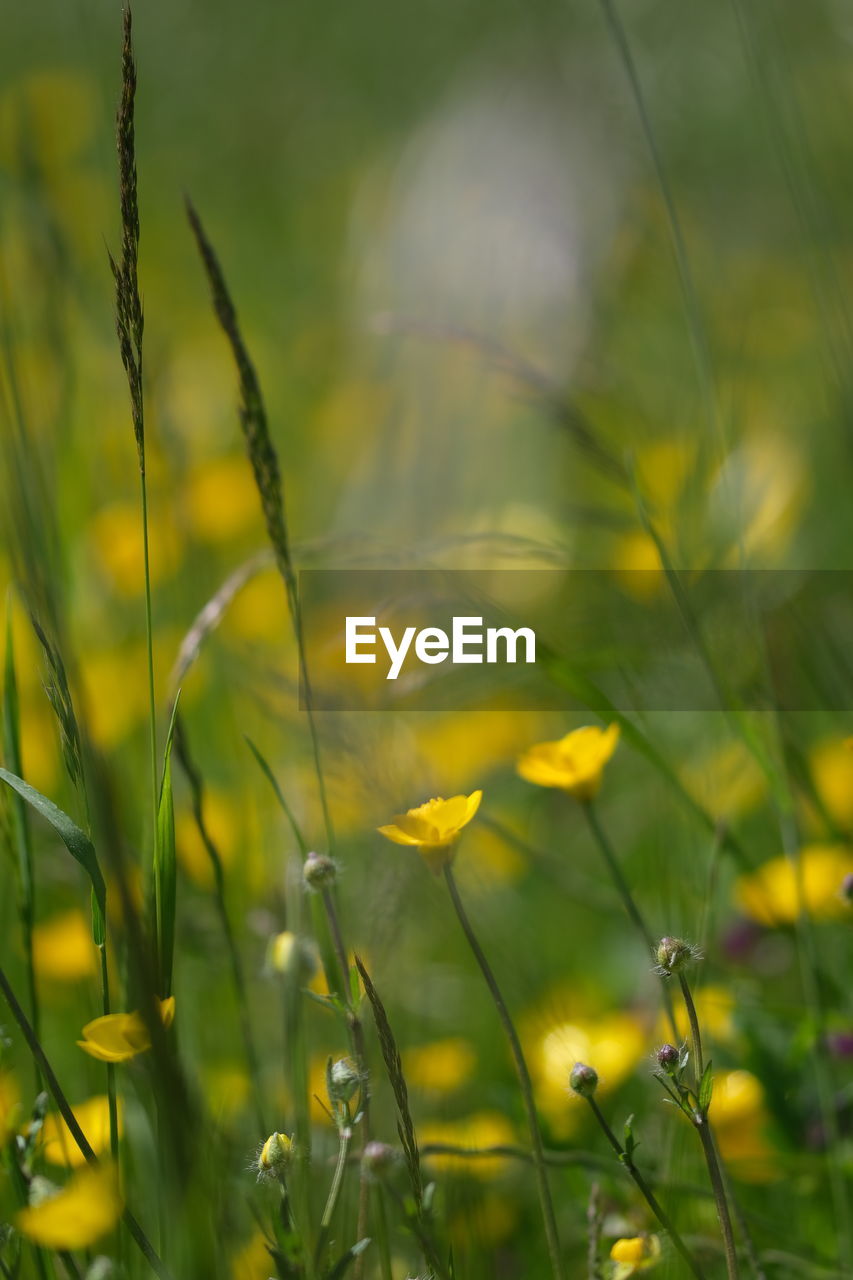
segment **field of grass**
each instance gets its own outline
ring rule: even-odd
[[[853,664],[849,651],[853,456],[852,22],[841,3],[503,2],[333,5],[140,4],[132,19],[116,5],[48,3],[8,14],[0,55],[0,688],[0,1279],[43,1280],[626,1280],[633,1275],[790,1280],[853,1276]],[[431,621],[424,570],[458,571],[515,627],[542,616],[536,696],[515,670],[432,667],[369,704],[368,677],[335,664],[343,619],[331,598],[308,618],[299,573],[330,568],[357,594],[357,570],[405,571],[387,617]]]

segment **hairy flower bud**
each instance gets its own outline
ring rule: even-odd
[[[391,1169],[397,1160],[397,1153],[393,1147],[383,1142],[373,1140],[365,1146],[362,1158],[363,1167],[370,1173],[377,1177],[381,1177]]]
[[[690,944],[681,939],[666,936],[661,939],[656,948],[655,955],[657,962],[657,971],[664,976],[668,976],[682,968],[690,961],[696,958],[696,951]]]
[[[665,1043],[656,1051],[656,1059],[659,1066],[665,1071],[669,1073],[673,1071],[679,1065],[680,1055],[678,1049],[670,1043]]]
[[[581,1097],[590,1098],[595,1094],[598,1084],[598,1074],[593,1068],[586,1064],[577,1061],[570,1073],[569,1083],[572,1090]]]
[[[284,1134],[275,1132],[269,1136],[262,1146],[257,1162],[259,1176],[282,1176],[288,1167],[292,1156],[292,1140]]]
[[[347,1103],[354,1097],[361,1083],[359,1072],[354,1063],[348,1057],[332,1062],[330,1058],[327,1070],[327,1087],[330,1101],[340,1103]]]
[[[335,883],[337,876],[337,864],[330,856],[309,851],[303,867],[303,877],[306,885],[317,892],[331,887]]]

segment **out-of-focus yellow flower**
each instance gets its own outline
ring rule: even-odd
[[[734,1033],[733,1018],[735,1003],[734,997],[728,988],[716,985],[707,985],[692,992],[703,1037],[718,1043],[730,1041]],[[690,1033],[689,1019],[683,1005],[680,1001],[673,1010],[681,1039],[688,1040]],[[667,1017],[662,1012],[656,1032],[656,1040],[665,1041],[673,1034]]]
[[[569,1076],[576,1062],[590,1063],[599,1075],[599,1092],[605,1093],[618,1087],[647,1053],[647,1032],[641,1023],[629,1014],[618,1011],[600,1016],[551,1023],[541,1030],[531,1046],[529,1057],[539,1105],[557,1136],[566,1136],[573,1126],[576,1115],[569,1098]]]
[[[176,843],[178,859],[185,873],[202,889],[211,890],[214,885],[214,874],[209,855],[200,836],[196,822],[192,814],[184,810],[176,815]],[[233,863],[238,841],[238,821],[234,804],[228,796],[218,790],[206,788],[204,811],[205,825],[219,853],[223,865],[226,869]]]
[[[75,1250],[88,1248],[112,1230],[118,1222],[123,1206],[115,1171],[108,1164],[96,1167],[88,1166],[80,1169],[62,1190],[20,1211],[16,1216],[15,1223],[20,1233],[37,1244],[49,1249]]]
[[[481,1111],[455,1121],[431,1121],[419,1126],[419,1137],[422,1147],[437,1144],[456,1147],[470,1151],[510,1145],[516,1143],[516,1134],[508,1119],[498,1112]],[[449,1170],[488,1180],[499,1176],[508,1168],[511,1157],[499,1155],[481,1156],[476,1157],[446,1153],[427,1153],[424,1158],[437,1170]]]
[[[734,740],[718,748],[703,759],[692,760],[682,769],[682,778],[689,792],[716,817],[727,818],[740,815],[755,808],[765,795],[767,787],[766,778],[755,758],[742,741]]]
[[[803,908],[816,919],[830,919],[845,914],[845,905],[840,898],[840,889],[845,876],[853,872],[853,851],[841,846],[814,844],[801,849],[799,872],[790,858],[782,856],[764,863],[754,872],[739,878],[734,887],[735,900],[740,909],[758,923],[769,927],[795,923]]]
[[[150,1048],[151,1044],[148,1028],[139,1012],[106,1015],[95,1019],[84,1026],[82,1031],[83,1039],[77,1041],[78,1046],[91,1056],[101,1061],[112,1063],[119,1063],[127,1061]],[[170,997],[158,1003],[164,1027],[168,1028],[173,1023],[175,1012],[175,997]]]
[[[476,1054],[470,1042],[461,1038],[448,1038],[402,1051],[403,1072],[409,1087],[434,1096],[445,1096],[459,1089],[472,1077],[477,1061]]]
[[[619,740],[619,726],[615,723],[602,730],[599,726],[588,726],[572,731],[559,740],[540,743],[531,747],[519,759],[517,767],[519,774],[528,781],[540,786],[561,788],[581,801],[589,801],[595,796],[601,784],[604,767],[615,751]]]
[[[248,460],[241,453],[211,460],[203,464],[187,478],[184,489],[184,497],[190,526],[194,534],[201,540],[219,543],[230,542],[247,529],[260,525],[261,510],[259,496]]]
[[[96,949],[92,936],[91,927],[81,911],[73,909],[39,923],[33,931],[33,961],[39,979],[60,982],[76,982],[94,975],[97,969]]]
[[[224,1064],[206,1068],[203,1072],[205,1098],[210,1112],[217,1119],[233,1117],[240,1111],[250,1096],[251,1086],[249,1078],[245,1070],[237,1065]]]
[[[50,1111],[45,1117],[41,1133],[44,1157],[51,1165],[73,1168],[81,1167],[86,1161],[63,1119],[56,1113]],[[107,1152],[110,1146],[110,1124],[109,1101],[106,1095],[98,1095],[84,1101],[71,1108],[75,1118],[96,1155],[101,1155]],[[123,1112],[121,1100],[117,1099],[118,1133],[120,1137],[123,1130]]]
[[[232,1280],[269,1280],[270,1273],[274,1268],[270,1250],[263,1232],[258,1230],[231,1260],[231,1272]]]
[[[392,823],[378,828],[379,832],[395,843],[416,848],[435,875],[452,860],[453,847],[462,830],[474,818],[482,799],[482,790],[476,790],[470,796],[458,795],[447,800],[434,798],[415,808],[394,816]]]
[[[99,100],[95,85],[81,74],[65,69],[39,70],[10,86],[0,100],[0,158],[4,166],[14,171],[22,156],[32,151],[51,172],[59,165],[65,166],[76,162],[93,133],[98,116]],[[27,153],[22,152],[21,144],[26,139]]]
[[[519,1218],[518,1198],[488,1190],[471,1204],[466,1205],[464,1210],[451,1214],[448,1223],[448,1234],[454,1247],[481,1252],[485,1249],[492,1249],[511,1238],[517,1226]]]
[[[143,679],[130,678],[131,673],[144,671],[146,660],[144,646],[133,646],[130,650],[97,652],[89,649],[80,664],[93,738],[105,751],[116,747],[138,723],[145,719],[148,706],[146,687]]]
[[[808,753],[813,781],[819,797],[834,821],[845,830],[853,829],[853,753],[850,749],[849,740],[829,739],[818,744]]]
[[[610,1252],[610,1260],[616,1264],[611,1273],[613,1280],[624,1280],[652,1267],[660,1260],[662,1252],[659,1237],[653,1235],[622,1238],[614,1242]]]
[[[715,1073],[714,1087],[710,1113],[721,1155],[729,1172],[744,1181],[757,1182],[773,1181],[780,1176],[779,1165],[766,1135],[768,1119],[761,1082],[752,1074],[744,1070]]]
[[[6,1141],[14,1130],[20,1106],[20,1095],[14,1076],[3,1070],[0,1074],[0,1147],[4,1146]]]
[[[89,541],[95,561],[112,588],[127,599],[141,594],[144,588],[144,557],[140,509],[138,503],[119,501],[106,506],[96,513],[89,526]],[[173,527],[167,520],[150,524],[149,533],[150,574],[152,583],[157,583],[169,577],[180,564],[181,548]]]
[[[639,529],[620,535],[614,546],[612,562],[617,578],[627,593],[633,598],[642,602],[648,601],[661,594],[666,586],[666,578],[663,572],[657,546],[650,535]]]

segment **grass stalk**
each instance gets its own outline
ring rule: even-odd
[[[585,801],[581,806],[593,836],[598,845],[614,885],[629,918],[645,944],[647,957],[654,953],[655,940],[638,906],[620,866],[614,850],[600,820],[593,801]],[[676,1043],[680,1037],[671,996],[665,977],[661,979],[661,988],[665,1011]]]
[[[109,1113],[109,1128],[111,1157],[118,1168],[119,1154],[117,1095],[115,1068],[114,1063],[106,1063],[107,1090]],[[100,966],[102,1001],[102,1011],[105,1017],[111,1013],[111,1005],[107,950],[105,941],[98,949],[100,953]]]
[[[517,1072],[531,1139],[539,1195],[552,1273],[556,1280],[563,1280],[565,1276],[553,1204],[550,1192],[542,1138],[535,1106],[532,1083],[517,1031],[494,974],[474,931],[460,897],[450,863],[444,866],[444,875],[452,903],[467,941],[488,987],[509,1043]]]
[[[644,1177],[635,1164],[630,1154],[626,1151],[613,1132],[594,1097],[590,1095],[584,1095],[599,1126],[622,1164],[632,1179],[654,1215],[669,1236],[674,1247],[689,1268],[696,1280],[704,1280],[704,1274],[693,1256],[688,1249],[669,1216],[660,1204]]]

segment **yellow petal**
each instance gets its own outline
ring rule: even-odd
[[[44,1157],[51,1165],[77,1168],[85,1164],[85,1159],[64,1121],[58,1114],[50,1112],[45,1117],[41,1133]],[[99,1095],[79,1103],[72,1108],[75,1118],[96,1155],[105,1154],[110,1148],[109,1099],[104,1095]],[[117,1099],[118,1132],[121,1136],[123,1126],[121,1100]]]
[[[150,1037],[139,1013],[103,1015],[83,1027],[83,1040],[76,1042],[84,1051],[98,1060],[110,1063],[119,1063],[129,1060],[150,1048]]]
[[[395,843],[412,847],[418,845],[418,839],[404,831],[396,824],[377,827],[377,830],[387,838]]]
[[[16,1215],[16,1226],[21,1233],[35,1243],[50,1249],[76,1250],[88,1248],[113,1229],[122,1213],[122,1202],[115,1173],[109,1166],[87,1166],[74,1175],[65,1188],[52,1197],[22,1210]]]

